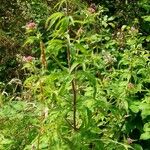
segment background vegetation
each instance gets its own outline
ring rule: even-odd
[[[59,0],[55,1],[49,0],[13,0],[9,1],[3,0],[0,6],[0,97],[0,149],[5,150],[109,150],[149,150],[150,146],[150,51],[150,0],[144,0]]]

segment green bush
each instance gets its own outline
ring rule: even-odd
[[[33,56],[24,56],[19,55],[18,58],[23,65],[23,69],[26,74],[26,79],[23,81],[16,79],[11,80],[7,85],[1,83],[0,109],[1,130],[0,139],[0,149],[22,149],[27,150],[31,149],[60,150],[86,150],[90,149],[99,150],[143,150],[149,149],[150,137],[149,111],[150,92],[149,88],[150,82],[150,69],[149,52],[144,45],[147,37],[141,33],[138,23],[134,21],[129,24],[124,24],[118,27],[115,16],[108,16],[108,9],[99,5],[93,5],[89,6],[82,2],[74,0],[70,1],[66,0],[62,0],[56,5],[55,10],[57,10],[46,19],[44,27],[36,22],[30,22],[26,27],[26,33],[27,39],[24,45],[33,47]]]

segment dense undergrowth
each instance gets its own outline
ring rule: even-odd
[[[142,0],[137,2],[133,1],[95,1],[96,5],[90,1],[70,0],[62,0],[55,4],[48,1],[33,1],[32,2],[26,1],[23,6],[19,1],[14,1],[15,6],[20,6],[26,13],[23,21],[16,27],[8,25],[12,35],[7,34],[4,18],[2,18],[2,31],[0,40],[1,44],[2,56],[0,67],[1,71],[0,76],[1,80],[0,85],[0,149],[5,150],[105,150],[149,150],[150,144],[150,74],[149,31],[147,28],[150,21],[149,10],[150,12],[150,5],[148,1]],[[12,43],[21,43],[20,46],[13,45],[9,47],[8,43],[4,43],[4,41]],[[16,22],[10,16],[11,24]],[[8,5],[10,4],[5,3],[1,6]],[[17,28],[21,32],[16,32]],[[17,19],[15,15],[12,17]],[[26,20],[30,20],[27,24]],[[13,69],[10,72],[9,68]]]

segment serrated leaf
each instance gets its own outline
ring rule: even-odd
[[[146,132],[142,134],[141,133],[140,139],[145,140],[146,140],[150,139],[150,132]]]
[[[60,31],[60,29],[64,31],[67,30],[69,23],[69,17],[67,16],[65,17],[64,17],[56,24],[55,29],[55,30],[59,29]]]
[[[60,12],[55,12],[57,13],[52,14],[46,21],[45,27],[49,29],[46,30],[48,30],[54,25],[57,20],[64,16],[64,13]]]
[[[23,46],[23,47],[27,45],[28,44],[32,44],[36,41],[38,40],[36,36],[32,36],[28,37]]]

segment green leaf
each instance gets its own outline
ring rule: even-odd
[[[133,146],[134,150],[142,150],[144,149],[140,146],[142,145],[137,144],[133,144]]]
[[[63,30],[63,31],[67,30],[69,23],[69,17],[67,16],[65,17],[64,17],[56,24],[55,29],[55,30],[60,29],[58,30]]]
[[[107,23],[113,28],[115,28],[115,24],[113,23]]]
[[[147,117],[148,116],[150,116],[150,104],[148,103],[141,103],[139,109],[140,107],[141,112],[142,111],[141,115],[143,119]]]
[[[75,24],[74,25],[74,20],[72,16],[69,16],[70,23],[74,26]]]
[[[150,35],[146,37],[146,41],[149,42],[150,42]]]
[[[93,92],[93,96],[95,99],[97,91],[96,81],[96,77],[90,73],[88,72],[84,72],[84,74],[90,82],[90,83],[93,87],[94,91]]]
[[[140,102],[134,102],[136,101],[132,102],[132,104],[130,104],[129,108],[130,108],[132,112],[137,113],[139,112],[140,108],[139,109]]]
[[[123,25],[121,28],[122,32],[123,31],[127,28],[127,25]]]
[[[149,140],[150,138],[150,132],[146,132],[142,134],[141,133],[140,139],[145,140]]]
[[[27,45],[28,44],[32,44],[39,39],[35,36],[31,36],[29,37],[28,37],[23,46],[23,47]]]
[[[78,62],[74,62],[69,71],[70,75],[74,70],[79,64]]]
[[[87,50],[81,45],[82,44],[76,43],[74,46],[78,49],[84,54],[87,54]]]
[[[55,12],[57,13],[52,14],[46,21],[45,27],[49,29],[46,30],[48,30],[55,24],[57,20],[64,16],[64,13],[60,12]]]
[[[144,123],[144,128],[142,129],[146,132],[150,132],[150,122],[149,122],[145,124]]]
[[[106,21],[102,21],[102,25],[106,28],[108,25]]]
[[[53,55],[57,56],[59,52],[60,51],[63,49],[64,43],[62,40],[57,39],[53,39],[49,41],[48,40],[48,45],[46,49],[48,53],[49,52],[51,54],[55,54]]]
[[[112,21],[116,18],[113,16],[112,16],[108,18],[108,21]]]
[[[142,17],[145,21],[150,22],[150,15],[146,15],[148,16],[144,16]]]

